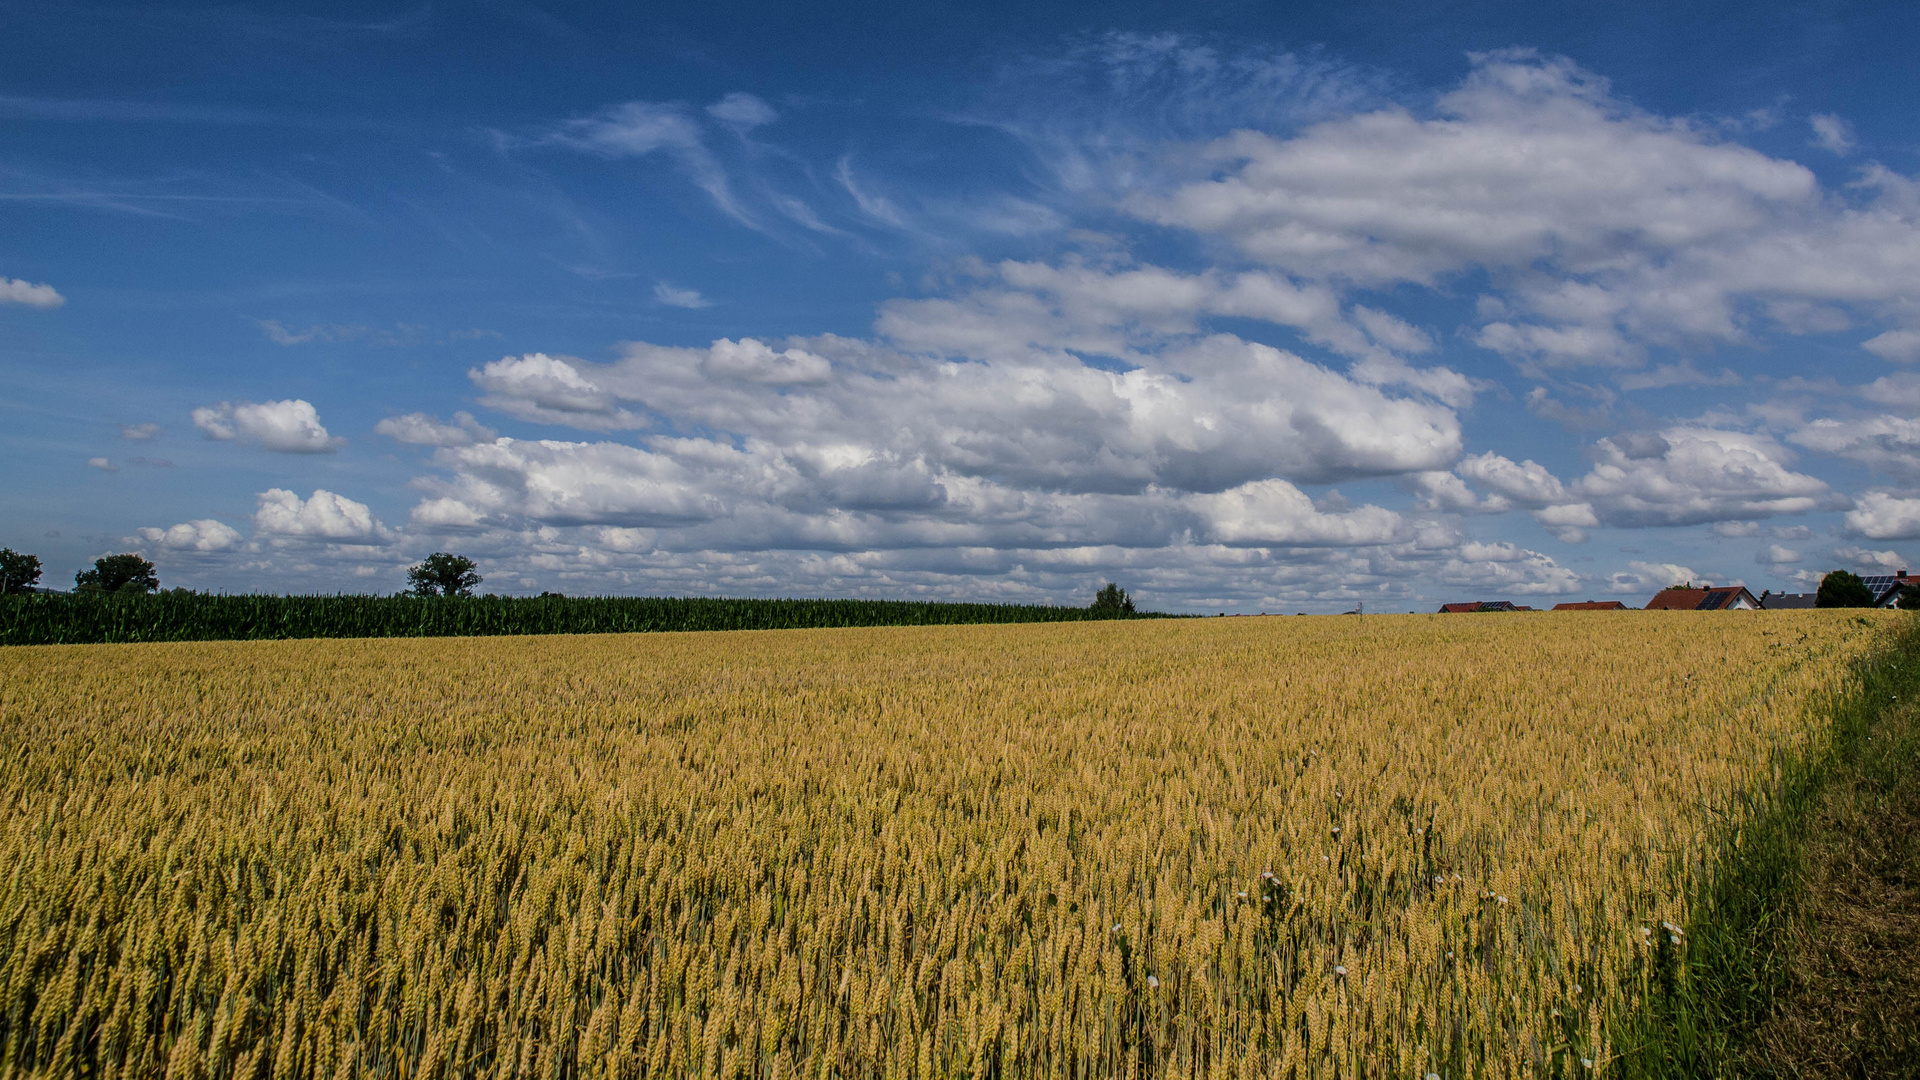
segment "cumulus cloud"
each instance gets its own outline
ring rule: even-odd
[[[1445,583],[1522,596],[1568,594],[1582,588],[1580,576],[1542,553],[1503,541],[1495,543],[1466,542],[1438,570],[1439,579]]]
[[[1912,363],[1920,360],[1920,331],[1901,329],[1884,332],[1862,343],[1862,348],[1888,361],[1903,363]]]
[[[614,395],[581,374],[584,363],[533,352],[519,357],[506,357],[469,371],[469,377],[483,392],[481,404],[527,420],[593,430],[612,430],[647,426],[648,420],[616,405]]]
[[[1602,522],[1625,526],[1682,525],[1800,513],[1844,504],[1823,480],[1788,469],[1794,457],[1768,436],[1703,427],[1672,427],[1656,433],[1633,433],[1597,440],[1593,468],[1573,486],[1576,493],[1591,503]]]
[[[1839,547],[1833,553],[1841,561],[1872,574],[1886,574],[1908,569],[1914,565],[1903,556],[1892,550],[1875,551],[1859,547]]]
[[[424,413],[417,412],[385,418],[376,424],[375,432],[402,443],[436,447],[463,446],[494,439],[498,433],[481,424],[468,412],[458,411],[454,414],[452,423],[443,423]]]
[[[1393,539],[1400,526],[1399,514],[1376,506],[1366,506],[1340,513],[1322,513],[1301,490],[1282,480],[1266,480],[1247,484],[1218,494],[1195,496],[1192,501],[1206,522],[1208,535],[1222,543],[1271,546],[1358,545],[1381,544]]]
[[[1854,508],[1845,515],[1844,526],[1852,534],[1876,540],[1897,540],[1920,539],[1920,498],[1908,498],[1882,491],[1873,491],[1857,496]]]
[[[1892,415],[1882,415],[1853,419],[1816,419],[1787,436],[1789,441],[1817,452],[1855,461],[1908,479],[1920,477],[1920,421]]]
[[[1692,569],[1680,564],[1631,560],[1627,571],[1617,572],[1609,576],[1609,591],[1621,593],[1656,592],[1671,586],[1699,582],[1698,577]]]
[[[246,439],[274,452],[307,454],[335,452],[345,439],[330,435],[320,421],[314,406],[301,398],[259,403],[222,403],[192,410],[191,420],[209,439],[220,440]]]
[[[1277,349],[1222,335],[1191,341],[1125,373],[1096,367],[1061,349],[1035,347],[973,311],[939,306],[896,310],[883,317],[892,333],[919,352],[959,354],[954,360],[912,354],[831,337],[779,350],[755,339],[721,340],[704,350],[631,343],[618,364],[594,365],[537,354],[501,360],[471,374],[490,406],[527,418],[592,430],[642,427],[656,414],[812,454],[828,450],[865,460],[899,460],[1024,488],[1124,493],[1155,486],[1212,493],[1267,477],[1316,483],[1445,467],[1459,451],[1459,420],[1443,406],[1392,396]]]
[[[1475,56],[1472,73],[1427,116],[1393,105],[1336,117],[1287,136],[1246,129],[1205,145],[1195,165],[1207,176],[1132,194],[1125,205],[1144,219],[1223,238],[1249,258],[1300,280],[1346,286],[1437,285],[1478,269],[1492,276],[1477,342],[1532,367],[1642,365],[1648,342],[1741,341],[1750,333],[1747,308],[1757,304],[1778,329],[1819,333],[1847,325],[1849,306],[1886,314],[1920,289],[1920,220],[1910,211],[1912,180],[1875,165],[1862,171],[1849,199],[1830,198],[1807,168],[1721,139],[1705,125],[1643,113],[1612,95],[1607,81],[1564,60],[1511,51]]]
[[[86,466],[108,472],[118,471],[117,467],[108,458],[95,456],[86,460]]]
[[[241,546],[244,540],[238,531],[215,519],[201,519],[164,528],[144,527],[138,530],[138,536],[146,542],[169,552],[208,554],[229,551]]]
[[[259,494],[253,521],[256,536],[272,539],[328,541],[349,544],[383,544],[392,540],[395,534],[376,519],[367,505],[329,491],[317,488],[306,501],[287,489],[273,488]]]
[[[159,435],[163,429],[160,424],[148,422],[136,424],[125,424],[119,425],[120,434],[123,439],[131,441],[146,441],[151,440]]]
[[[1586,541],[1588,530],[1600,524],[1592,506],[1574,496],[1565,485],[1545,467],[1531,460],[1517,463],[1492,451],[1464,459],[1456,468],[1456,472],[1493,490],[1500,506],[1516,505],[1532,509],[1534,519],[1565,542],[1577,543]]]
[[[66,299],[50,285],[31,283],[25,280],[0,278],[0,305],[17,304],[39,309],[52,309],[63,305]]]
[[[1802,552],[1776,543],[1769,545],[1756,555],[1756,561],[1764,565],[1787,565],[1801,562],[1804,556]]]

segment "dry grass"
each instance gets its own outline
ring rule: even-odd
[[[1608,1067],[1607,1020],[1679,970],[1688,893],[1716,830],[1793,755],[1814,744],[1850,663],[1883,642],[1892,614],[1789,612],[1241,620],[682,635],[41,647],[0,652],[0,1072],[194,1076],[1529,1076]]]

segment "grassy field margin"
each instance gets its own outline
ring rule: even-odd
[[[1809,899],[1809,834],[1830,791],[1853,782],[1889,712],[1920,696],[1920,621],[1908,617],[1892,630],[1887,646],[1856,664],[1851,689],[1836,701],[1831,729],[1814,754],[1784,764],[1777,785],[1749,794],[1738,824],[1721,832],[1713,872],[1698,885],[1681,949],[1669,949],[1664,927],[1658,957],[1672,958],[1671,967],[1653,972],[1652,990],[1641,1009],[1615,1019],[1611,1038],[1617,1056],[1606,1072],[1636,1078],[1696,1078],[1775,1074],[1755,1036],[1796,990],[1796,921]]]

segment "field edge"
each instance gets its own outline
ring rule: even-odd
[[[1806,830],[1826,792],[1854,769],[1884,713],[1899,699],[1920,693],[1920,619],[1907,618],[1893,629],[1882,647],[1854,662],[1847,688],[1835,698],[1831,725],[1812,753],[1784,763],[1778,783],[1744,796],[1750,810],[1714,839],[1713,871],[1694,886],[1683,967],[1635,1010],[1614,1017],[1607,1025],[1615,1054],[1606,1071],[1615,1075],[1652,1080],[1746,1075],[1754,1062],[1748,1046],[1790,990],[1794,924],[1808,893]]]

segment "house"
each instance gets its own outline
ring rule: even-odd
[[[1816,593],[1780,593],[1762,592],[1759,605],[1766,610],[1783,610],[1810,609],[1816,607]]]
[[[1895,606],[1901,592],[1907,585],[1920,585],[1920,576],[1910,576],[1907,570],[1903,569],[1896,574],[1864,576],[1862,579],[1875,596],[1876,606],[1885,608]]]
[[[1743,586],[1715,588],[1708,586],[1697,588],[1685,586],[1673,586],[1653,596],[1644,610],[1759,610],[1760,606],[1756,598]]]
[[[1476,602],[1463,602],[1442,604],[1438,613],[1506,612],[1529,611],[1535,610],[1527,606],[1518,606],[1508,601],[1480,601]]]
[[[1623,602],[1617,601],[1586,601],[1584,602],[1569,602],[1556,604],[1551,610],[1555,611],[1606,611],[1629,610]]]

